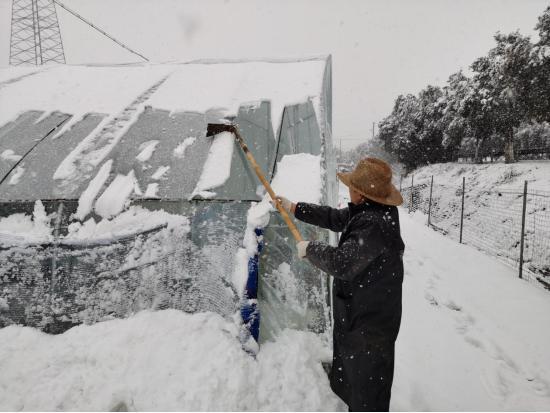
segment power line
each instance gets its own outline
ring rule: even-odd
[[[141,54],[133,50],[104,31],[77,13],[66,6],[58,0],[53,0],[53,2],[61,7],[82,21],[114,42],[125,49],[134,54],[138,56],[148,62],[150,60]]]

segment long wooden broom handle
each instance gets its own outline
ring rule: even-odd
[[[233,126],[232,130],[238,142],[250,163],[253,167],[257,176],[269,194],[291,232],[297,242],[304,241],[300,233],[288,214],[285,208],[281,204],[277,198],[269,183],[266,179],[255,159],[241,136],[237,127]]]

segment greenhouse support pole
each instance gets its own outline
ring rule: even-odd
[[[522,219],[521,235],[520,248],[519,273],[519,278],[522,279],[523,266],[524,248],[525,229],[526,209],[527,189],[528,183],[525,179],[524,186],[523,198]]]

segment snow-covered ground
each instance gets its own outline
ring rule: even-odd
[[[524,251],[524,276],[542,286],[536,279],[550,272],[550,161],[523,161],[513,164],[495,163],[482,165],[458,163],[447,163],[428,165],[414,171],[401,182],[406,204],[410,201],[411,174],[414,178],[414,192],[413,205],[428,213],[430,194],[430,180],[433,175],[433,192],[431,208],[431,223],[456,241],[460,236],[461,207],[463,178],[465,179],[463,242],[477,248],[518,268],[522,221],[524,182],[528,181],[526,209]]]
[[[74,328],[60,336],[51,336],[29,328],[9,327],[1,330],[0,363],[0,410],[73,410],[106,411],[117,407],[140,411],[203,410],[335,410],[339,403],[328,388],[328,381],[320,363],[320,359],[329,357],[327,349],[314,334],[287,330],[273,343],[266,344],[256,359],[244,352],[237,338],[238,331],[235,325],[212,313],[189,315],[172,309],[158,312],[143,312],[127,320],[117,320]]]
[[[173,310],[142,313],[128,319],[108,321],[91,326],[78,326],[59,336],[47,335],[30,328],[11,326],[0,330],[0,410],[103,410],[126,407],[133,410],[344,410],[345,406],[333,395],[320,362],[330,359],[330,350],[321,338],[309,333],[286,330],[273,342],[266,343],[255,359],[243,352],[239,343],[236,325],[211,313],[189,315]],[[547,293],[517,278],[515,271],[468,246],[460,245],[425,226],[424,216],[408,214],[401,209],[402,232],[406,244],[403,322],[397,345],[396,371],[391,406],[393,410],[547,410],[550,405],[550,298]]]
[[[392,410],[548,410],[550,406],[550,354],[547,349],[550,342],[550,297],[546,291],[518,278],[515,270],[468,246],[462,245],[425,227],[425,216],[419,214],[411,217],[402,209],[401,214],[402,231],[406,249],[404,259],[405,270],[402,329],[397,343],[396,374],[393,389]]]
[[[467,191],[475,191],[479,192],[496,189],[515,188],[523,189],[523,184],[525,180],[529,181],[529,186],[539,190],[550,191],[550,161],[543,160],[541,161],[521,161],[513,164],[495,163],[477,164],[455,163],[440,163],[421,167],[413,172],[415,186],[429,181],[430,177],[434,175],[434,184],[462,187],[462,177],[466,177]],[[410,185],[410,177],[402,182],[403,189]]]

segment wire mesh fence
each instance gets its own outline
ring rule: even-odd
[[[39,328],[48,333],[60,333],[75,325],[83,323],[89,324],[114,318],[123,318],[144,309],[177,309],[190,313],[209,311],[215,312],[225,317],[231,317],[238,308],[239,297],[230,279],[227,269],[233,266],[234,253],[228,253],[228,245],[241,240],[241,227],[235,227],[222,243],[212,237],[213,243],[206,245],[192,242],[187,231],[180,228],[168,228],[164,225],[147,231],[130,234],[124,237],[105,240],[64,241],[42,244],[0,245],[0,327],[12,324],[20,324]],[[215,229],[204,229],[202,233],[213,234]]]
[[[70,221],[63,219],[56,220],[55,240],[40,244],[0,234],[0,328],[14,324],[35,327],[49,333],[61,333],[78,324],[90,324],[115,318],[125,318],[141,310],[177,309],[189,313],[211,311],[233,320],[243,302],[242,291],[237,291],[234,274],[245,234],[247,213],[250,207],[249,202],[212,202],[172,203],[160,202],[147,206],[188,217],[189,226],[166,224],[143,231],[133,232],[127,228],[122,237],[107,232],[104,239],[86,237],[79,239],[65,236]],[[278,214],[274,214],[263,235],[264,251],[260,256],[259,269],[261,273],[258,296],[262,323],[260,341],[268,340],[287,327],[318,332],[328,331],[330,320],[328,301],[328,280],[317,270],[298,259],[286,225]],[[310,239],[325,239],[329,234],[297,222],[300,231]],[[66,211],[59,206],[51,210]]]
[[[464,177],[461,185],[453,185],[441,184],[432,176],[430,180],[415,184],[412,176],[406,187],[401,180],[401,190],[404,200],[404,208],[410,212],[420,211],[426,215],[426,224],[436,230],[458,241],[475,247],[517,268],[519,276],[543,286],[550,291],[550,192],[529,188],[527,181],[523,188],[480,189],[474,184],[469,185]]]

